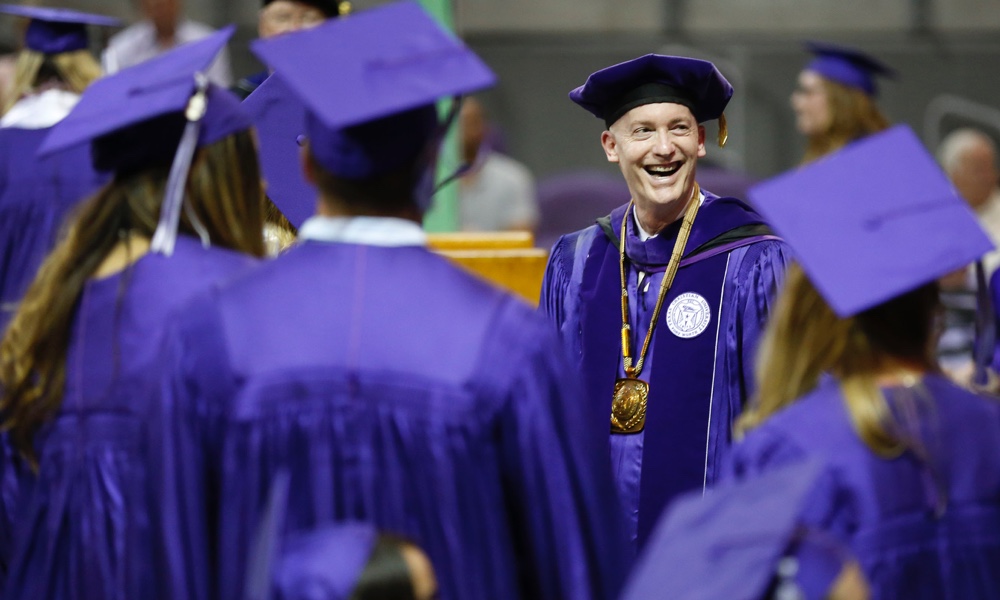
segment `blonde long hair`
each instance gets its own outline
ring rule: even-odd
[[[808,137],[806,151],[802,162],[807,163],[833,152],[851,142],[889,127],[889,121],[882,113],[872,97],[860,89],[844,85],[823,77],[821,79],[826,93],[830,122],[823,132]]]
[[[60,409],[66,378],[66,359],[76,307],[86,282],[124,235],[133,234],[150,239],[157,225],[170,165],[166,164],[129,173],[118,173],[115,179],[79,208],[64,238],[47,257],[18,308],[0,344],[0,425],[9,432],[12,445],[33,466],[36,460],[32,443],[35,432]],[[254,132],[249,130],[233,134],[198,150],[187,181],[186,200],[207,229],[214,245],[263,257],[263,195]],[[194,236],[194,228],[182,212],[181,231]]]
[[[839,380],[854,429],[868,447],[881,456],[897,456],[909,447],[908,441],[897,433],[889,406],[878,384],[879,377],[888,373],[907,371],[929,372],[936,369],[933,354],[936,320],[940,305],[936,283],[931,283],[848,318],[839,318],[809,280],[798,264],[791,267],[760,347],[756,372],[758,388],[755,398],[736,424],[738,436],[752,429],[817,386],[822,375],[830,374]]]
[[[3,114],[7,113],[15,103],[47,80],[55,77],[61,80],[70,91],[80,94],[95,80],[103,74],[99,65],[87,49],[49,55],[25,48],[19,54],[17,58],[14,83],[9,95],[4,101]]]

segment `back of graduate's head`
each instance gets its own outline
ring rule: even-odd
[[[156,63],[152,61],[94,83],[67,117],[54,127],[40,150],[41,155],[90,141],[95,165],[113,173],[113,180],[75,210],[61,239],[44,262],[20,303],[0,345],[0,416],[15,448],[30,461],[35,459],[32,442],[35,433],[60,410],[66,377],[66,354],[70,342],[73,317],[84,287],[114,250],[122,258],[115,263],[117,270],[125,269],[121,290],[129,283],[128,267],[155,244],[154,232],[161,229],[171,169],[184,148],[193,152],[190,170],[178,170],[177,185],[188,210],[181,210],[180,232],[196,233],[195,220],[201,223],[199,235],[208,243],[258,256],[263,255],[262,191],[250,118],[241,109],[238,100],[220,87],[196,88],[194,77],[171,79],[171,56]],[[189,98],[204,100],[204,111],[196,128],[185,124]],[[164,92],[182,105],[164,109],[160,94]],[[224,32],[207,42],[217,45],[224,43]],[[191,45],[175,53],[197,51],[200,47]]]
[[[886,456],[903,450],[883,387],[907,386],[937,369],[934,351],[940,312],[937,278],[968,264],[993,247],[991,241],[914,132],[906,126],[898,126],[849,145],[831,156],[751,188],[749,199],[793,248],[799,263],[791,268],[769,319],[757,362],[758,391],[756,399],[739,424],[743,430],[754,426],[814,388],[825,373],[837,378],[856,432],[871,449]]]
[[[184,201],[188,210],[182,211],[179,228],[181,233],[193,236],[198,235],[191,214],[205,227],[211,244],[257,256],[264,255],[262,231],[264,218],[264,202],[255,134],[247,119],[239,109],[238,100],[227,91],[213,85],[207,90],[208,108],[184,187]],[[113,173],[113,179],[85,209],[108,215],[113,231],[124,228],[143,237],[152,238],[157,227],[171,167],[185,128],[185,115],[181,112],[171,112],[113,131],[94,140],[91,146],[93,162],[96,170]]]
[[[113,18],[63,9],[54,9],[30,6],[2,5],[0,12],[29,19],[24,28],[23,47],[17,58],[13,87],[2,108],[4,114],[21,98],[41,88],[56,85],[80,94],[95,80],[101,76],[101,68],[89,51],[88,25],[114,26],[120,22]]]
[[[305,169],[307,178],[317,186],[326,209],[336,214],[420,217],[428,209],[435,167],[439,125],[434,105],[426,105],[340,130],[329,129],[313,117],[307,117],[308,140]]]
[[[935,370],[934,351],[940,307],[937,283],[931,282],[846,318],[838,315],[798,264],[790,268],[760,346],[756,368],[758,388],[755,400],[738,423],[741,430],[751,429],[813,389],[824,374],[833,375],[845,386],[861,392],[847,399],[857,399],[856,405],[850,407],[856,430],[873,449],[895,448],[895,442],[882,425],[886,416],[876,397],[879,377],[905,372],[920,373]]]

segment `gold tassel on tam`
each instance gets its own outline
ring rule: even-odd
[[[724,113],[719,115],[718,122],[718,145],[720,148],[725,147],[728,137],[727,121]]]
[[[338,16],[345,16],[351,14],[353,8],[351,2],[344,0],[346,1],[341,1],[338,5]]]

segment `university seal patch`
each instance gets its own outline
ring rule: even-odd
[[[668,308],[666,316],[667,325],[672,333],[681,338],[693,338],[705,331],[710,321],[710,308],[708,303],[701,295],[694,293],[684,293],[673,300]]]

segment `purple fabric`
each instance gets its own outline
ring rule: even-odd
[[[321,127],[336,131],[430,104],[440,98],[475,92],[495,85],[496,75],[452,33],[439,25],[416,1],[391,2],[344,19],[330,20],[312,29],[253,42],[250,48],[259,58],[278,73],[316,119],[316,127],[309,130],[312,135]],[[392,154],[392,143],[385,148],[386,153]],[[342,60],[327,60],[338,56]]]
[[[711,62],[694,58],[648,54],[637,58],[602,69],[590,75],[585,84],[571,91],[569,95],[571,100],[610,125],[631,108],[654,102],[675,102],[689,107],[699,123],[718,118],[723,112],[733,94],[732,86]],[[629,95],[642,86],[649,84],[661,84],[667,86],[672,92],[660,97],[641,94],[632,99]]]
[[[87,284],[75,321],[67,361],[67,382],[62,407],[54,420],[41,430],[35,444],[41,461],[37,478],[16,495],[8,514],[15,514],[9,572],[3,599],[94,599],[146,597],[153,588],[155,538],[149,528],[155,503],[151,503],[147,485],[152,476],[146,448],[150,410],[155,414],[155,362],[165,317],[198,290],[251,265],[251,259],[222,250],[205,250],[195,241],[182,237],[171,260],[151,253],[141,259],[128,271]]]
[[[265,79],[242,104],[252,116],[259,136],[261,168],[266,182],[266,193],[290,222],[297,228],[316,211],[316,203],[319,195],[317,189],[304,177],[299,139],[305,132],[306,110],[301,101],[289,91],[279,76],[273,76]]]
[[[876,76],[895,77],[895,71],[874,57],[858,49],[839,45],[815,41],[806,41],[805,48],[816,56],[805,69],[814,71],[831,80],[848,86],[857,88],[873,97],[877,94]]]
[[[34,51],[46,54],[56,54],[86,49],[89,47],[89,40],[85,26],[62,23],[49,23],[41,20],[33,19],[29,25],[25,35],[25,46]]]
[[[285,543],[274,574],[275,586],[275,600],[349,600],[352,592],[369,561],[377,540],[378,533],[372,526],[361,523],[343,523],[292,536]]]
[[[540,214],[539,226],[536,232],[536,242],[539,247],[550,248],[559,237],[589,226],[598,218],[606,215],[626,201],[630,195],[628,188],[620,175],[614,175],[593,171],[581,171],[550,176],[538,182],[537,195]]]
[[[33,279],[39,266],[57,239],[65,217],[78,202],[95,192],[108,179],[91,168],[87,146],[78,146],[41,159],[34,154],[50,130],[43,129],[0,128],[0,331],[4,330],[18,302]]]
[[[782,242],[750,240],[743,246],[681,269],[665,305],[678,295],[696,289],[709,302],[711,318],[709,327],[693,340],[676,339],[663,321],[658,325],[644,374],[652,378],[649,420],[641,442],[613,441],[617,483],[636,539],[641,545],[661,509],[676,493],[714,482],[720,454],[730,441],[730,425],[751,393],[753,353],[775,289],[784,275],[786,256]],[[618,253],[596,226],[563,238],[554,249],[543,286],[541,308],[554,322],[591,393],[585,411],[593,423],[590,432],[601,437],[609,435],[609,411],[615,377],[622,374],[620,343],[620,294]],[[667,261],[680,224],[673,225],[644,245],[635,235],[631,218],[627,221],[626,249],[632,266],[628,278],[635,340],[644,338],[662,274],[656,267]],[[695,222],[688,245],[692,250],[734,227],[761,222],[758,216],[737,200],[708,196]],[[624,213],[624,206],[613,212],[610,220],[617,231]],[[652,407],[658,405],[677,412],[677,423]],[[639,264],[649,267],[640,288],[638,279]],[[692,340],[700,347],[695,353],[679,347]],[[642,463],[641,472],[658,474],[643,479],[635,463]],[[685,371],[672,367],[680,360],[686,364]]]
[[[788,466],[749,481],[717,487],[703,496],[701,492],[691,492],[679,498],[666,510],[628,581],[622,600],[669,598],[673,600],[717,599],[740,600],[763,600],[775,579],[779,560],[797,545],[805,514],[815,513],[814,499],[823,500],[828,491],[836,486],[836,480],[815,461]],[[819,559],[822,571],[830,563],[839,572],[841,555],[835,554],[832,564],[825,553],[814,557],[811,544],[807,553],[798,552],[799,572],[810,571],[808,600],[824,598],[832,578],[823,582],[811,575],[815,572],[814,560]],[[835,519],[842,506],[830,506],[826,520]],[[814,583],[818,583],[823,593],[813,595]]]
[[[909,126],[901,125],[866,137],[818,161],[753,187],[749,195],[754,206],[790,245],[810,279],[840,318],[850,316],[968,265],[994,247],[971,210]],[[802,202],[803,195],[809,195],[810,202]]]
[[[182,45],[157,57],[97,80],[84,92],[80,101],[67,117],[55,126],[38,152],[43,155],[83,143],[166,114],[184,112],[196,87],[196,73],[202,73],[209,67],[235,30],[234,26],[229,26],[195,42]],[[211,86],[209,90],[209,100],[198,145],[208,144],[230,134],[252,127],[252,119],[240,106],[239,100],[225,90]]]
[[[874,599],[899,598],[991,598],[1000,596],[1000,451],[1000,405],[992,398],[977,396],[936,375],[926,375],[922,386],[909,390],[902,388],[884,390],[895,405],[908,398],[922,407],[917,428],[932,459],[926,464],[909,452],[893,460],[881,459],[868,449],[854,431],[836,380],[827,377],[814,391],[765,422],[732,449],[726,478],[744,479],[805,459],[821,460],[836,473],[843,486],[829,493],[827,502],[852,501],[852,510],[821,528],[847,543],[857,558],[871,586]],[[938,488],[929,494],[928,479]],[[947,498],[943,512],[937,501]]]
[[[625,572],[624,543],[606,456],[592,437],[577,435],[586,425],[574,404],[580,393],[547,326],[528,307],[469,276],[424,248],[386,248],[307,241],[240,281],[192,305],[174,325],[165,356],[170,397],[157,445],[165,462],[159,495],[165,508],[162,526],[172,539],[164,587],[175,597],[240,599],[246,546],[273,474],[286,467],[291,474],[288,528],[294,530],[332,521],[362,520],[409,537],[426,551],[436,569],[443,598],[613,598]]]
[[[34,51],[46,54],[56,54],[85,49],[89,47],[86,25],[115,26],[121,24],[119,19],[65,9],[15,5],[0,5],[0,13],[15,15],[31,19],[25,34],[25,46]]]

